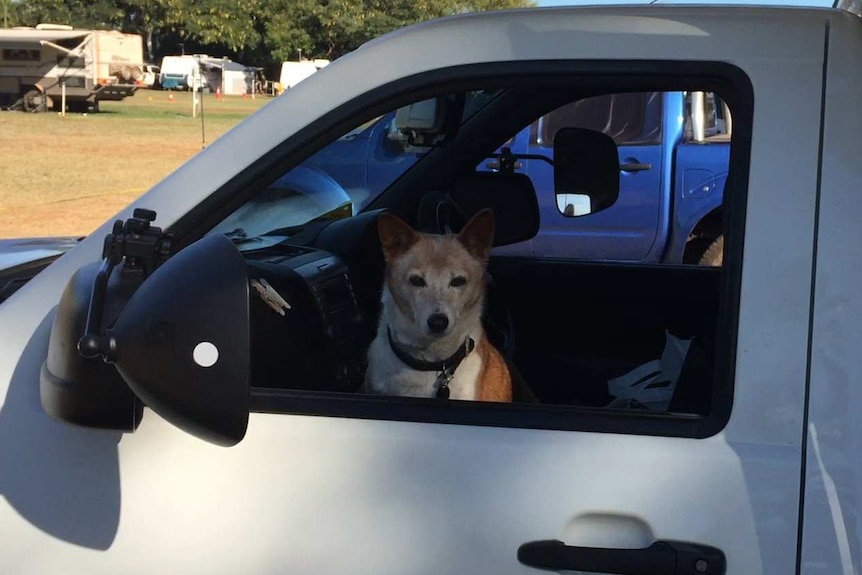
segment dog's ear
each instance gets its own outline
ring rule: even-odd
[[[483,262],[487,261],[493,244],[495,231],[494,217],[491,209],[485,208],[476,213],[457,235],[458,240],[467,250],[472,255]]]
[[[418,239],[418,235],[411,226],[398,217],[392,214],[384,212],[378,216],[378,232],[382,247],[385,259],[388,261],[403,254],[407,251],[415,244]]]

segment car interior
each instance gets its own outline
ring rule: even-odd
[[[528,176],[503,170],[479,173],[475,167],[494,154],[512,135],[538,117],[563,104],[618,88],[612,79],[604,83],[518,82],[501,89],[478,91],[485,99],[470,115],[463,100],[456,97],[437,140],[417,152],[421,157],[362,210],[350,217],[321,218],[290,230],[289,238],[262,246],[240,245],[251,279],[264,279],[292,305],[285,315],[276,314],[261,298],[251,296],[252,389],[357,394],[365,367],[365,352],[375,332],[384,267],[376,226],[378,214],[390,210],[421,231],[436,233],[456,232],[479,209],[492,208],[496,223],[495,247],[530,239],[541,226],[535,191]],[[668,333],[690,342],[667,412],[706,416],[711,407],[720,298],[720,268],[491,256],[488,268],[488,293],[484,320],[490,341],[501,351],[518,379],[516,402],[603,408],[611,403],[607,382],[661,356]],[[605,192],[619,176],[619,165],[603,161],[592,136],[554,144],[555,156],[561,162],[567,150],[574,159],[566,171],[555,177],[558,185],[587,186],[600,205],[614,202]],[[285,229],[273,231],[273,236],[285,236]],[[368,121],[361,115],[354,122]]]

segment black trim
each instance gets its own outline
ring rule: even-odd
[[[821,102],[817,177],[813,237],[809,313],[808,339],[807,346],[807,362],[803,408],[800,469],[797,540],[796,574],[802,574],[802,559],[805,497],[807,466],[807,449],[810,395],[813,349],[818,246],[823,160],[827,80],[828,76],[829,46],[831,28],[828,19],[826,23],[821,92]]]
[[[555,60],[484,63],[445,68],[404,78],[377,88],[337,108],[295,133],[186,214],[171,227],[178,248],[193,242],[259,190],[261,182],[267,182],[303,161],[345,130],[403,104],[458,89],[543,84],[559,86],[563,81],[575,81],[584,94],[614,91],[663,91],[702,90],[720,93],[735,117],[724,205],[726,240],[725,262],[721,279],[721,307],[716,344],[716,367],[711,414],[707,417],[598,410],[570,407],[486,404],[452,401],[443,404],[433,400],[371,397],[257,389],[252,390],[251,411],[423,422],[706,438],[719,432],[728,422],[732,408],[745,221],[754,96],[751,80],[740,68],[724,62]],[[420,161],[365,209],[391,208],[405,201],[406,189],[432,176]]]
[[[7,299],[34,277],[63,254],[57,254],[18,264],[0,272],[0,304]]]
[[[250,410],[254,412],[430,423],[553,430],[602,432],[632,435],[652,435],[701,438],[710,436],[709,419],[687,414],[674,415],[603,408],[580,408],[534,404],[482,403],[459,400],[441,401],[434,399],[310,392],[262,388],[251,388]]]
[[[733,67],[736,72],[731,76],[735,89],[728,92],[718,91],[727,104],[734,119],[734,131],[732,135],[728,171],[723,197],[723,228],[725,232],[725,249],[721,274],[721,287],[715,355],[716,360],[712,399],[713,410],[709,417],[712,421],[709,436],[718,433],[730,419],[734,394],[734,378],[736,370],[737,342],[743,264],[742,257],[743,253],[749,178],[753,116],[755,98],[751,82],[742,70]]]

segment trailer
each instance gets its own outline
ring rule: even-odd
[[[183,55],[172,55],[164,56],[161,62],[159,80],[161,87],[166,90],[186,90],[190,91],[196,88],[202,91],[210,89],[210,79],[203,72],[201,64],[202,59],[210,59],[208,55],[198,54],[185,54]]]
[[[134,94],[143,81],[143,40],[140,35],[123,33],[113,30],[94,30],[74,29],[69,26],[39,24],[34,28],[20,27],[0,30],[0,108],[30,111],[64,110],[77,111],[97,110],[99,102],[105,100],[118,101]]]
[[[281,92],[290,89],[304,79],[310,76],[330,63],[329,59],[314,59],[312,60],[286,61],[282,63],[280,71],[279,83]]]

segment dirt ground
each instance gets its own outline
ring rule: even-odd
[[[140,91],[122,102],[103,103],[98,114],[28,114],[20,112],[0,112],[0,238],[64,235],[86,235],[203,148],[200,117],[192,118],[191,95],[184,93],[173,93],[173,99],[164,91]],[[266,102],[271,98],[250,99],[235,97],[217,101],[213,95],[204,98],[204,136],[207,145]]]

